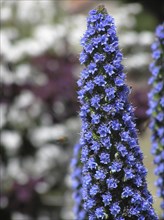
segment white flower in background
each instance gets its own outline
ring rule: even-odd
[[[13,179],[18,181],[19,183],[23,183],[22,184],[27,182],[28,181],[28,177],[24,170],[23,170],[22,166],[20,166],[19,160],[16,158],[11,158],[9,161],[9,163],[6,169],[6,171],[9,177]]]
[[[44,147],[42,147],[38,150],[37,154],[36,158],[37,157],[36,163],[39,164],[40,166],[36,166],[35,166],[37,170],[37,167],[40,168],[41,165],[42,168],[44,168],[39,170],[42,170],[42,172],[48,171],[50,167],[55,167],[59,162],[62,158],[63,155],[62,150],[60,150],[59,146],[51,144],[48,144],[44,145]],[[63,159],[64,161],[64,158]]]
[[[49,141],[54,141],[59,140],[59,139],[67,136],[67,132],[65,126],[60,124],[53,126],[44,127],[38,126],[40,127],[31,130],[30,135],[31,139],[36,146],[40,146]]]
[[[31,76],[31,69],[30,65],[26,64],[20,64],[22,65],[18,65],[16,68],[15,75],[15,81],[19,84],[21,84],[25,83],[29,81],[31,77],[30,74]]]
[[[1,83],[10,84],[14,82],[15,80],[14,81],[14,76],[12,72],[6,69],[6,68],[2,62],[0,65],[0,74],[1,72],[0,77],[0,81]]]
[[[0,19],[2,22],[8,21],[12,16],[12,13],[11,8],[6,5],[6,6],[1,8]]]
[[[3,130],[2,132],[1,130],[0,139],[0,143],[6,148],[7,152],[9,155],[9,156],[14,154],[20,146],[21,144],[21,137],[19,133],[15,131]]]
[[[17,96],[15,103],[16,106],[21,109],[21,108],[25,108],[31,105],[35,102],[35,98],[32,92],[28,91],[26,91],[22,92],[19,96]]]
[[[140,33],[139,36],[139,44],[142,46],[148,46],[149,47],[152,43],[154,39],[154,37],[153,33],[152,33],[148,31],[144,31]]]
[[[127,59],[123,62],[127,63],[125,64],[127,67],[127,69],[138,68],[142,68],[140,67],[146,66],[147,62],[148,64],[150,60],[150,54],[145,52],[146,53],[141,52],[143,53],[140,52],[140,53],[132,55],[127,56]]]
[[[0,105],[0,128],[1,128],[6,124],[7,116],[6,118],[7,110],[7,105],[3,103],[3,104]]]
[[[17,19],[20,21],[24,22],[28,22],[32,24],[39,23],[42,19],[45,21],[49,22],[54,16],[56,12],[53,1],[44,1],[37,0],[33,1],[16,1],[17,9]]]

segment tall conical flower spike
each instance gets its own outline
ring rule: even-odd
[[[81,146],[78,144],[77,143],[74,147],[74,152],[73,157],[71,161],[72,173],[72,185],[73,191],[74,205],[73,212],[74,210],[75,220],[86,220],[86,213],[83,207],[82,192],[82,165],[80,160],[81,150]]]
[[[121,63],[122,59],[122,54],[119,49],[114,20],[111,16],[107,14],[106,10],[102,6],[90,11],[87,21],[87,29],[81,41],[81,45],[83,46],[83,50],[80,56],[80,62],[86,66],[81,73],[81,77],[78,82],[79,88],[78,96],[81,103],[81,109],[80,114],[82,122],[82,127],[80,143],[82,147],[82,151],[81,160],[83,164],[83,191],[84,207],[89,216],[87,219],[92,220],[102,219],[113,220],[154,220],[158,219],[152,207],[152,197],[147,189],[146,176],[146,170],[143,164],[143,157],[138,142],[135,124],[133,118],[134,116],[132,107],[128,101],[129,88],[125,83],[125,74]]]
[[[163,220],[164,218],[164,22],[161,26],[160,24],[156,29],[156,39],[154,43],[152,45],[152,56],[154,60],[150,65],[150,70],[152,74],[151,79],[150,77],[149,82],[152,86],[152,89],[149,94],[149,107],[148,114],[150,115],[151,119],[150,127],[152,132],[152,153],[154,156],[154,162],[156,165],[155,173],[158,177],[157,182],[156,180],[156,185],[158,188],[158,196],[162,198],[161,209],[162,207],[163,213]]]

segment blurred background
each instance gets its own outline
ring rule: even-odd
[[[81,69],[78,59],[81,48],[79,42],[86,28],[86,18],[88,11],[100,3],[104,3],[109,12],[115,19],[121,49],[124,55],[124,63],[127,76],[127,83],[133,88],[130,99],[135,108],[136,121],[139,135],[140,144],[145,157],[144,162],[149,172],[147,177],[149,189],[153,195],[156,212],[160,215],[160,201],[156,196],[156,190],[154,185],[155,177],[153,173],[153,159],[150,153],[150,132],[148,128],[149,120],[146,115],[147,105],[147,94],[150,89],[147,84],[149,73],[148,66],[151,61],[151,53],[150,46],[154,39],[154,29],[163,19],[164,2],[160,0],[109,0],[105,1],[85,0],[5,0],[1,0],[1,7],[0,20],[1,24],[0,77],[1,82],[0,107],[0,124],[1,134],[0,143],[1,147],[0,156],[0,216],[5,220],[73,220],[72,206],[73,206],[70,175],[71,171],[70,164],[74,144],[78,141],[80,132],[79,105],[77,98],[77,87],[76,82],[79,77]]]

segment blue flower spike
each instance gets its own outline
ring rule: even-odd
[[[151,76],[149,80],[149,84],[151,84],[152,88],[148,95],[149,99],[149,108],[148,113],[151,118],[150,123],[150,128],[152,132],[151,143],[152,141],[152,153],[154,156],[154,162],[156,166],[155,173],[158,177],[158,178],[155,184],[158,188],[158,193],[157,191],[158,196],[162,198],[161,208],[163,212],[162,215],[163,220],[164,218],[164,23],[158,26],[157,26],[155,34],[156,35],[156,39],[151,48],[152,48],[152,53],[153,61],[150,65]]]
[[[80,144],[82,148],[81,157],[81,161],[83,165],[82,172],[82,192],[84,203],[84,208],[87,213],[87,220],[95,220],[99,219],[114,220],[156,220],[158,219],[152,207],[152,197],[147,189],[146,176],[146,170],[143,164],[143,157],[138,143],[137,134],[135,126],[133,109],[131,105],[128,101],[129,88],[125,83],[125,75],[122,63],[122,55],[119,49],[114,20],[107,12],[104,6],[98,6],[98,8],[90,11],[87,21],[87,29],[81,41],[83,49],[80,60],[85,67],[78,82],[79,88],[78,96],[81,104],[81,109],[80,114],[82,122],[82,127],[80,140]]]
[[[74,207],[73,209],[75,217],[75,220],[85,220],[86,218],[86,212],[83,207],[82,192],[82,165],[80,161],[81,150],[81,146],[78,144],[77,143],[74,147],[74,152],[73,157],[71,161],[71,167],[73,171],[72,174],[72,185],[73,191]]]

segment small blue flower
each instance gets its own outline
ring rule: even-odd
[[[83,181],[85,185],[89,185],[91,183],[92,179],[90,175],[88,174],[83,177]]]
[[[91,148],[96,154],[98,152],[100,148],[100,144],[95,141],[92,141]]]
[[[125,176],[126,180],[127,180],[131,179],[135,177],[134,172],[135,171],[131,168],[126,168],[125,170],[124,168]]]
[[[155,85],[154,89],[154,93],[158,93],[162,90],[164,83],[163,82],[159,82]]]
[[[107,34],[106,36],[105,34],[101,36],[101,42],[100,40],[101,44],[102,45],[106,45],[108,40]]]
[[[86,117],[89,111],[89,106],[86,104],[87,105],[83,105],[81,109],[80,116],[82,117]]]
[[[136,170],[142,175],[140,176],[146,176],[147,172],[146,168],[141,164],[139,163],[135,163]]]
[[[111,126],[113,130],[120,130],[120,124],[118,120],[114,120],[111,122]]]
[[[94,35],[95,33],[95,29],[93,28],[91,28],[86,31],[86,36],[89,37]],[[82,44],[82,46],[83,46],[83,45]]]
[[[94,74],[95,72],[96,70],[97,72],[97,68],[95,63],[90,63],[88,66],[88,72]]]
[[[81,155],[81,161],[84,162],[88,159],[87,158],[89,151],[87,147],[86,146],[82,148]]]
[[[114,109],[110,106],[112,105],[108,105],[108,104],[104,106],[103,105],[103,109],[105,112],[109,112],[113,110]]]
[[[112,87],[107,88],[105,90],[106,94],[109,99],[110,100],[114,98],[115,96],[115,89]]]
[[[161,122],[164,120],[164,113],[162,112],[161,112],[157,114],[156,119]]]
[[[109,128],[104,124],[100,125],[98,129],[98,133],[99,133],[101,137],[106,137],[109,132]]]
[[[114,22],[114,21],[113,17],[109,16],[105,17],[105,18],[103,23],[104,27],[110,27],[110,24]],[[114,28],[112,29],[115,35],[116,35],[115,29]],[[112,28],[108,29],[111,30],[111,29]],[[111,34],[110,33],[110,35],[111,35]]]
[[[87,165],[88,163],[88,168],[92,169],[96,169],[97,165],[97,164],[94,158],[89,158],[88,162]]]
[[[105,213],[103,207],[99,207],[101,208],[96,208],[96,209],[95,213],[97,218],[99,219],[103,219],[105,215]]]
[[[107,153],[101,153],[99,157],[100,157],[100,162],[103,164],[108,164],[110,160],[110,155]]]
[[[155,50],[152,55],[153,59],[157,59],[156,60],[160,58],[161,52],[160,50]]]
[[[83,79],[87,79],[89,77],[89,73],[87,69],[83,69],[85,70],[82,70],[81,75]],[[82,84],[78,85],[80,86],[84,85]]]
[[[84,48],[86,52],[86,53],[91,54],[92,53],[94,49],[93,45],[88,45],[85,47]]]
[[[105,56],[99,53],[96,53],[93,58],[94,58],[95,63],[104,61],[105,57]]]
[[[140,212],[139,208],[137,207],[131,207],[129,210],[130,215],[134,216],[138,216]],[[142,215],[142,217],[143,217],[143,216]]]
[[[107,149],[108,149],[112,146],[111,145],[110,137],[105,137],[101,138],[102,145]]]
[[[121,209],[118,203],[116,202],[115,204],[114,202],[110,208],[111,214],[114,216],[116,216],[120,213]]]
[[[121,140],[126,142],[127,140],[128,142],[130,138],[128,130],[127,132],[123,132],[120,134],[121,138]]]
[[[94,214],[89,214],[89,220],[96,220],[96,218]]]
[[[151,46],[152,51],[156,50],[156,48],[157,50],[159,46],[159,42],[157,41],[155,41]],[[153,64],[150,64],[150,68],[151,66]]]
[[[117,37],[115,42],[114,40],[114,42],[110,45],[106,45],[108,44],[104,45],[103,50],[107,53],[112,53],[117,51],[118,50],[118,46]]]
[[[122,157],[125,157],[128,153],[127,149],[126,148],[123,144],[119,143],[117,146],[117,149],[119,153],[120,153]]]
[[[122,162],[117,161],[113,161],[111,165],[110,164],[109,168],[111,171],[113,173],[121,171],[122,166]]]
[[[163,108],[164,106],[164,97],[161,97],[160,103]]]
[[[117,188],[118,185],[116,184],[118,183],[117,179],[115,179],[111,177],[112,178],[108,178],[106,181],[107,185],[109,189],[113,189]]]
[[[91,131],[87,131],[84,135],[85,139],[88,141],[90,141],[92,138],[92,132]]]
[[[124,108],[124,103],[119,100],[115,103],[115,108],[117,111],[125,109]]]
[[[104,67],[105,72],[110,76],[114,74],[114,67],[110,64],[106,64]]]
[[[99,37],[95,37],[92,39],[93,45],[95,48],[99,48],[98,47],[101,41],[101,38]]]
[[[164,38],[164,24],[160,24],[162,25],[158,25],[156,29],[156,35],[158,38],[158,39],[162,41]]]
[[[105,84],[105,80],[103,76],[101,74],[100,76],[96,76],[94,80],[95,84],[99,85],[100,86],[104,86]]]
[[[91,93],[93,91],[94,87],[95,86],[93,81],[89,80],[84,87],[86,91],[89,91]]]
[[[133,190],[129,187],[128,186],[124,188],[122,194],[122,198],[128,198],[128,197],[133,195]]]
[[[126,160],[127,164],[132,165],[132,164],[135,165],[136,163],[136,159],[132,153],[130,153],[126,155]],[[140,167],[140,164],[139,165]]]
[[[87,54],[83,51],[82,53],[81,51],[80,58],[79,59],[82,64],[86,62],[88,58]]]
[[[106,176],[105,172],[102,170],[97,170],[95,174],[96,175],[94,175],[97,180],[104,180]]]
[[[88,199],[86,203],[87,208],[86,206],[85,209],[88,208],[90,209],[94,207],[96,203],[97,202],[93,199]]]
[[[96,95],[92,97],[91,100],[91,106],[96,107],[94,108],[98,109],[100,105],[100,101],[101,99],[99,95]]]
[[[116,220],[125,220],[125,218],[121,216],[117,217],[116,216]]]
[[[124,85],[124,80],[119,77],[117,77],[115,81],[116,86],[120,86]]]
[[[109,205],[112,200],[112,196],[111,193],[107,193],[102,195],[102,200],[105,206]]]
[[[98,124],[100,121],[100,117],[101,119],[100,115],[96,114],[92,114],[91,117],[92,117],[92,121],[90,121],[94,124]]]
[[[90,195],[93,196],[100,192],[100,190],[98,186],[99,185],[94,184],[91,188],[90,191]]]
[[[143,199],[139,193],[133,193],[132,195],[131,202],[134,204],[138,205],[142,204],[143,200]]]

